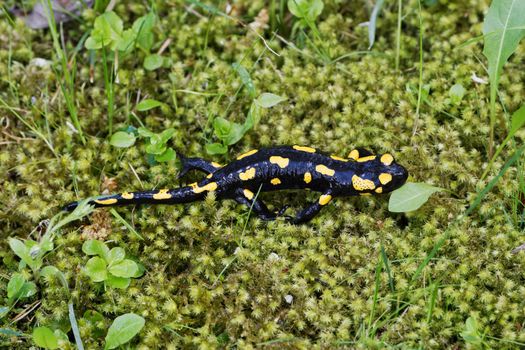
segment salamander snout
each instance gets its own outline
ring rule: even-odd
[[[389,192],[394,190],[404,185],[408,177],[408,171],[402,166],[396,163],[392,163],[392,164],[388,166],[388,171],[392,176],[392,181],[388,184],[385,186],[387,191]]]

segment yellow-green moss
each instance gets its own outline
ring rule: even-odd
[[[411,285],[412,274],[445,230],[484,184],[478,180],[487,161],[488,135],[487,85],[473,83],[472,73],[486,78],[479,44],[457,49],[462,42],[479,35],[487,1],[441,1],[435,6],[423,7],[424,39],[424,83],[430,86],[429,104],[422,105],[416,133],[414,97],[406,86],[418,86],[418,22],[416,1],[405,2],[401,44],[401,70],[394,71],[397,7],[388,1],[379,18],[373,51],[324,65],[310,47],[299,52],[274,36],[268,28],[263,34],[275,54],[271,53],[255,34],[231,18],[211,14],[187,1],[156,1],[160,20],[155,29],[156,50],[168,38],[172,40],[164,54],[172,60],[171,67],[150,72],[141,67],[144,56],[140,51],[119,61],[120,84],[116,85],[114,129],[137,123],[130,115],[138,95],[163,101],[167,107],[136,113],[148,128],[157,132],[169,127],[177,129],[172,145],[188,155],[207,157],[203,145],[214,136],[206,127],[209,116],[221,116],[242,123],[251,103],[246,93],[235,94],[241,83],[230,64],[241,61],[251,74],[257,90],[285,96],[289,100],[265,112],[258,126],[233,147],[227,156],[208,157],[225,164],[233,154],[250,148],[293,143],[311,145],[335,154],[346,155],[355,145],[394,153],[397,160],[409,169],[412,181],[426,182],[455,192],[434,196],[421,210],[404,215],[388,213],[386,197],[337,199],[309,224],[296,226],[281,222],[264,222],[252,217],[243,231],[248,209],[229,201],[208,201],[184,205],[117,209],[146,239],[140,242],[112,217],[111,244],[122,246],[147,268],[144,277],[133,281],[128,289],[101,289],[80,272],[88,259],[81,251],[80,226],[87,223],[77,222],[64,229],[46,260],[67,274],[85,348],[100,348],[111,319],[130,311],[145,317],[146,325],[135,342],[137,348],[256,348],[267,342],[290,348],[327,348],[339,344],[359,348],[390,346],[434,348],[464,347],[460,333],[468,316],[474,316],[491,337],[525,342],[523,277],[525,255],[509,253],[523,242],[523,232],[509,216],[516,189],[516,169],[511,169],[472,215],[457,228],[418,281]],[[58,157],[54,157],[48,147],[9,112],[1,108],[0,190],[1,286],[4,291],[8,276],[17,269],[17,260],[7,246],[7,236],[27,237],[40,220],[51,217],[64,203],[101,192],[102,175],[115,178],[119,191],[178,186],[176,164],[149,165],[142,141],[124,151],[108,145],[106,103],[101,62],[97,59],[91,84],[88,52],[81,50],[77,55],[76,98],[80,121],[89,142],[83,146],[69,125],[68,113],[52,69],[32,66],[31,58],[55,59],[49,32],[27,30],[19,19],[13,29],[4,19],[0,24],[0,97],[34,123],[51,142]],[[329,1],[317,23],[324,43],[334,58],[356,51],[367,50],[367,31],[358,24],[368,20],[363,1]],[[15,326],[28,334],[35,323],[50,325],[67,320],[67,297],[56,282],[40,285],[41,306]],[[500,91],[510,112],[522,105],[525,74],[521,64],[523,45],[504,69]],[[81,25],[65,25],[66,47],[71,52],[96,15],[88,9]],[[233,14],[249,24],[266,4],[262,1],[233,2]],[[378,298],[370,328],[376,266],[381,260],[381,246],[390,260],[393,292],[386,271],[380,275]],[[262,194],[278,207],[291,202],[297,209],[313,196],[302,191],[296,196],[289,193]],[[142,2],[119,3],[115,10],[128,24],[148,10]],[[448,91],[457,82],[468,90],[460,106],[447,105]],[[96,327],[81,317],[87,309],[102,312],[106,320]],[[438,286],[433,314],[428,316],[433,283]],[[486,339],[492,347],[510,346],[503,342]],[[506,135],[504,124],[496,130],[499,140]],[[503,154],[494,167],[500,168],[508,154]],[[283,27],[289,32],[292,19],[287,17]],[[226,1],[215,5],[226,12]],[[29,347],[30,342],[11,345]],[[374,321],[381,324],[373,333]]]

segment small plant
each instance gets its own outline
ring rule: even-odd
[[[222,142],[218,143],[210,143],[205,146],[208,154],[224,154],[228,151],[228,147],[236,143],[251,129],[259,122],[263,108],[270,108],[286,100],[286,98],[270,93],[262,93],[257,98],[257,92],[254,83],[245,67],[237,63],[232,66],[238,74],[244,87],[252,101],[251,105],[244,123],[242,124],[229,121],[222,117],[216,117],[213,122],[214,135]]]
[[[44,326],[33,328],[32,337],[33,340],[36,345],[45,349],[56,349],[63,348],[65,344],[69,344],[69,339],[65,333],[59,329],[53,330],[49,328]]]
[[[108,129],[110,136],[112,133],[112,123],[114,111],[114,74],[110,72],[117,72],[119,56],[124,57],[128,55],[136,48],[142,50],[146,55],[144,63],[144,67],[149,70],[153,70],[162,66],[164,62],[163,58],[157,54],[151,54],[150,51],[154,43],[154,37],[153,30],[156,20],[155,14],[151,12],[146,15],[139,18],[134,22],[131,28],[124,30],[122,19],[114,11],[108,11],[99,16],[95,20],[93,30],[85,42],[85,47],[90,50],[101,50],[103,60],[104,78],[106,93],[108,100]],[[108,69],[108,57],[114,57],[114,69]],[[108,56],[108,50],[113,54]]]
[[[91,278],[92,282],[104,282],[105,286],[123,289],[128,287],[132,278],[136,278],[141,277],[144,271],[142,267],[133,260],[125,258],[125,253],[124,249],[117,247],[109,249],[105,243],[97,240],[87,240],[82,247],[83,252],[89,256],[95,256],[89,259],[84,269],[84,273]]]
[[[288,0],[288,9],[295,17],[299,19],[292,28],[292,36],[297,36],[299,41],[299,46],[304,46],[304,42],[308,42],[319,55],[324,63],[329,63],[330,59],[329,55],[323,47],[319,47],[305,34],[303,29],[307,27],[309,28],[317,42],[322,43],[322,41],[320,33],[315,22],[317,18],[322,12],[324,5],[322,0]]]
[[[145,322],[144,318],[138,315],[131,313],[127,313],[116,318],[111,325],[105,338],[106,343],[104,349],[113,349],[118,347],[130,341],[133,337],[137,335],[144,326]]]
[[[511,56],[516,50],[520,41],[525,37],[525,18],[521,15],[525,10],[525,2],[521,1],[512,1],[494,0],[491,4],[486,16],[483,24],[484,46],[483,53],[486,57],[488,61],[488,69],[490,84],[490,128],[489,151],[489,157],[492,157],[494,144],[494,129],[496,122],[496,102],[499,83],[503,67]]]

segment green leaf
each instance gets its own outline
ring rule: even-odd
[[[36,294],[37,290],[35,283],[31,282],[26,282],[19,291],[19,295],[18,296],[20,299],[25,298],[27,298],[35,294]]]
[[[137,46],[138,46],[149,52],[154,42],[154,36],[152,30],[155,24],[156,18],[155,14],[153,12],[149,12],[148,14],[137,19],[132,26],[132,30],[136,33],[137,39]]]
[[[8,313],[10,310],[10,308],[6,306],[1,306],[0,309],[0,319],[4,318]]]
[[[239,141],[244,135],[244,129],[243,125],[233,122],[231,122],[221,117],[216,117],[213,124],[216,136],[226,145],[232,145]]]
[[[261,115],[261,111],[262,107],[255,101],[251,104],[248,114],[244,123],[243,128],[244,133],[245,133],[256,125],[260,121]]]
[[[165,143],[171,139],[175,133],[175,131],[173,128],[169,128],[165,130],[160,134],[160,141],[161,143]]]
[[[465,342],[472,344],[481,345],[482,341],[483,341],[478,329],[478,327],[476,319],[472,317],[469,317],[466,321],[464,331],[460,333],[461,337],[465,340]]]
[[[155,156],[155,160],[158,162],[167,162],[175,159],[176,157],[176,152],[170,147],[165,150],[164,153]]]
[[[138,334],[143,327],[146,321],[142,317],[132,313],[128,313],[120,316],[115,319],[109,329],[105,339],[106,342],[105,349],[113,349],[121,345],[126,343],[132,339],[136,334]]]
[[[107,279],[108,275],[107,274],[107,266],[105,260],[99,257],[94,257],[87,261],[84,272],[91,278],[93,282],[101,282]]]
[[[149,154],[156,155],[160,155],[166,152],[167,147],[164,143],[158,142],[160,141],[158,137],[156,138],[154,137],[150,139],[150,143],[146,147],[146,152]]]
[[[106,280],[105,279],[105,284],[110,287],[120,289],[125,289],[129,286],[131,279],[129,278],[118,277],[111,275],[110,274]]]
[[[123,25],[122,21],[114,11],[108,11],[96,18],[94,24],[94,28],[90,36],[85,43],[85,47],[88,49],[100,49],[103,47],[109,46],[113,51],[117,47],[117,43],[120,41],[123,29]]]
[[[117,50],[121,52],[121,54],[126,54],[130,53],[133,49],[136,38],[136,34],[133,30],[129,29],[122,32],[122,36],[121,37],[118,41],[116,47]]]
[[[289,11],[296,17],[305,19],[313,22],[321,13],[323,9],[324,5],[322,0],[288,0],[288,3],[287,3]]]
[[[123,248],[117,247],[111,249],[107,255],[106,260],[108,264],[115,264],[120,262],[124,260],[125,256],[125,252]]]
[[[389,211],[394,212],[407,212],[416,210],[424,204],[433,193],[443,190],[443,189],[423,183],[406,183],[405,185],[394,191],[393,191],[389,201]]]
[[[105,259],[106,259],[107,254],[109,253],[109,249],[104,242],[103,242],[96,240],[89,240],[84,243],[82,247],[82,251],[87,255],[97,255]]]
[[[249,73],[246,69],[245,67],[238,63],[234,63],[232,66],[234,69],[238,74],[243,84],[246,88],[251,98],[254,99],[256,95],[256,92],[254,84],[251,78]]]
[[[449,93],[449,94],[452,104],[456,105],[460,103],[464,96],[466,92],[466,90],[461,84],[457,83],[450,88]]]
[[[34,260],[31,257],[29,248],[21,241],[17,239],[13,238],[9,238],[9,246],[18,257],[29,266],[32,268],[35,264]]]
[[[153,54],[146,56],[146,57],[144,61],[144,68],[151,71],[155,70],[159,68],[163,65],[164,59],[163,57],[157,54]]]
[[[34,343],[40,347],[47,349],[58,349],[58,340],[52,330],[47,327],[36,327],[33,331],[32,336]]]
[[[377,20],[378,15],[383,5],[384,1],[385,0],[376,0],[368,23],[368,28],[369,44],[368,51],[372,48],[375,41],[376,26]]]
[[[18,298],[19,293],[23,286],[26,281],[25,277],[22,274],[18,273],[14,273],[8,283],[7,288],[7,297],[10,299],[14,299]]]
[[[126,148],[131,146],[135,143],[136,139],[135,135],[127,133],[123,131],[118,131],[111,136],[110,143],[112,146],[122,148]]]
[[[512,137],[519,129],[525,125],[525,105],[523,105],[523,106],[513,113],[511,120],[511,126],[508,137]]]
[[[152,99],[146,99],[142,101],[136,106],[136,107],[138,111],[146,111],[160,106],[164,104],[163,103],[159,101]]]
[[[109,272],[113,275],[117,277],[129,278],[134,276],[137,272],[138,271],[138,267],[136,263],[132,260],[128,259],[124,259],[124,260],[109,267]]]
[[[219,154],[223,154],[227,153],[228,149],[228,147],[220,143],[213,143],[209,144],[206,144],[205,149],[206,147],[206,152],[211,155]]]
[[[274,106],[286,100],[287,98],[277,95],[270,93],[263,93],[257,98],[256,102],[260,107],[265,108],[269,108]]]
[[[491,87],[491,91],[496,91],[498,86],[502,68],[517,48],[519,43],[525,35],[525,29],[515,29],[525,27],[525,1],[521,0],[493,0],[485,17],[483,25],[483,33],[485,37],[483,53],[488,59],[488,70]]]
[[[144,127],[139,127],[137,130],[140,136],[147,138],[150,138],[157,135],[148,129]]]

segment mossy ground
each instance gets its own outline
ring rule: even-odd
[[[309,224],[296,226],[280,221],[266,223],[251,217],[244,230],[248,209],[232,202],[208,200],[190,205],[119,208],[118,212],[146,238],[140,242],[111,215],[101,215],[67,226],[46,260],[67,274],[84,344],[91,349],[102,348],[104,335],[81,317],[86,310],[97,310],[104,315],[103,329],[117,316],[131,311],[146,318],[146,326],[132,343],[138,348],[249,347],[323,348],[336,347],[461,348],[467,346],[460,334],[468,317],[475,317],[488,336],[485,341],[493,348],[516,347],[507,341],[525,342],[524,255],[509,252],[525,241],[524,232],[512,214],[518,187],[519,168],[511,168],[470,217],[464,219],[417,281],[410,283],[415,270],[447,228],[486,183],[479,178],[488,161],[488,85],[473,83],[472,74],[486,78],[480,44],[457,48],[462,42],[479,35],[488,1],[440,1],[432,6],[423,6],[424,44],[423,83],[430,85],[430,95],[416,116],[418,78],[418,2],[404,2],[399,71],[394,70],[397,12],[397,2],[387,2],[379,18],[374,50],[326,64],[311,48],[295,49],[272,34],[272,27],[260,32],[277,55],[271,52],[254,32],[231,18],[212,14],[189,2],[155,1],[160,21],[155,28],[157,47],[169,37],[172,41],[163,53],[173,61],[168,66],[152,72],[142,69],[142,52],[120,61],[115,103],[115,127],[138,126],[132,112],[150,129],[159,132],[171,126],[177,130],[172,145],[191,156],[202,156],[223,163],[244,150],[279,144],[305,144],[344,156],[356,145],[395,154],[397,161],[409,168],[410,181],[429,183],[453,191],[436,195],[418,211],[406,214],[388,213],[386,196],[337,199]],[[39,222],[54,215],[64,203],[102,192],[112,177],[111,191],[133,190],[179,186],[177,164],[149,165],[143,142],[124,150],[108,145],[107,108],[100,56],[96,59],[91,83],[89,53],[84,48],[77,53],[76,101],[87,143],[84,147],[72,128],[53,68],[35,66],[33,58],[55,59],[50,32],[29,30],[19,19],[12,28],[3,14],[0,23],[0,97],[50,139],[57,156],[7,109],[1,108],[0,184],[1,286],[4,291],[9,277],[17,268],[18,260],[7,246],[7,237],[27,238]],[[126,290],[101,288],[81,272],[88,258],[82,251],[82,226],[99,219],[111,229],[109,246],[120,246],[146,266],[146,273]],[[251,103],[231,65],[240,61],[250,72],[258,92],[271,92],[289,99],[264,113],[259,124],[224,156],[207,157],[204,146],[212,137],[207,120],[218,115],[242,123]],[[322,44],[333,58],[367,49],[367,31],[358,24],[369,19],[365,1],[327,1],[318,22]],[[29,334],[35,325],[67,324],[67,297],[54,280],[39,286],[39,293],[27,303],[40,299],[42,305],[11,327]],[[523,104],[525,72],[522,68],[523,45],[504,69],[500,89],[501,98],[509,112]],[[230,15],[250,24],[267,4],[260,0],[233,2]],[[70,53],[93,21],[94,14],[87,10],[80,24],[64,25],[64,40]],[[133,19],[149,11],[142,1],[126,1],[114,8],[128,28]],[[300,192],[262,195],[278,207],[289,202],[298,208],[314,196]],[[468,92],[457,107],[447,102],[449,87],[460,82]],[[166,106],[145,112],[133,111],[137,100],[145,97],[163,101]],[[381,263],[382,246],[389,260],[390,275],[383,269],[376,284],[376,267]],[[287,12],[285,24],[275,27],[289,43],[292,19]],[[30,339],[12,339],[11,346],[30,347]],[[504,121],[495,130],[499,141],[507,134]],[[510,153],[504,152],[494,166],[500,168]],[[226,12],[227,2],[218,2],[217,8]],[[4,321],[7,325],[17,314],[12,313]]]

